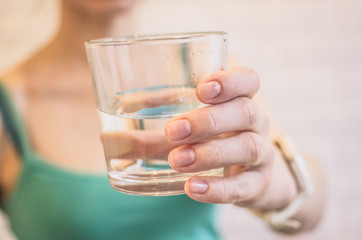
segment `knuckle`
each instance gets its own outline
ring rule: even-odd
[[[220,194],[220,198],[219,202],[222,203],[229,203],[233,202],[231,198],[231,193],[229,188],[224,184],[220,185],[222,186],[221,189]]]
[[[259,183],[259,189],[250,200],[252,202],[256,202],[262,198],[264,196],[268,189],[270,181],[269,182],[269,177],[261,172],[260,174]]]
[[[255,166],[259,164],[262,148],[260,141],[256,134],[252,133],[247,133],[248,145],[247,143],[248,149],[247,149],[249,153],[251,164]]]
[[[241,110],[241,112],[243,115],[248,128],[253,128],[256,124],[257,120],[257,116],[255,104],[254,103],[250,98],[242,97],[243,98],[239,98],[239,107]]]
[[[260,87],[260,78],[258,74],[251,68],[247,67],[247,70],[249,74],[250,79],[252,80],[255,85],[256,90],[258,90]]]
[[[220,165],[220,163],[222,160],[224,156],[224,151],[222,147],[220,145],[211,143],[211,147],[210,145],[212,156],[209,157],[215,161],[213,162],[217,165]]]
[[[249,182],[248,182],[244,180],[238,180],[236,183],[236,187],[237,191],[236,192],[236,196],[234,200],[234,202],[242,202],[248,199],[248,198],[250,191],[250,186]]]
[[[246,66],[241,66],[243,67],[239,67],[235,68],[236,72],[237,70],[239,74],[248,76],[250,80],[252,80],[254,84],[255,83],[257,88],[259,88],[260,84],[260,78],[256,71],[255,70],[251,68]]]
[[[206,125],[210,130],[214,132],[215,130],[216,132],[218,125],[217,127],[217,122],[215,114],[212,112],[210,108],[205,108],[204,111],[205,111],[206,121]]]

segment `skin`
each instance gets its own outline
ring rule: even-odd
[[[185,183],[185,191],[188,196],[196,201],[212,203],[233,203],[242,207],[270,210],[283,208],[296,196],[296,184],[280,153],[271,140],[272,135],[268,117],[255,101],[260,84],[259,76],[251,69],[246,67],[237,67],[210,75],[200,81],[196,90],[197,98],[210,106],[188,112],[170,120],[166,126],[164,134],[156,135],[155,142],[142,144],[152,146],[150,149],[169,143],[171,147],[147,153],[152,156],[167,158],[171,167],[180,172],[196,172],[209,169],[225,167],[224,177],[192,177]],[[130,10],[136,1],[109,1],[63,0],[62,5],[62,15],[60,29],[54,40],[21,65],[3,76],[4,83],[17,101],[17,106],[24,117],[35,150],[52,164],[73,171],[92,173],[105,172],[103,150],[99,140],[99,132],[88,66],[83,44],[85,40],[100,37],[116,35],[126,35],[127,17]],[[322,213],[324,202],[324,185],[322,175],[316,161],[308,160],[317,191],[304,205],[300,212],[294,217],[304,223],[301,231],[313,229],[317,224]],[[2,200],[6,201],[17,181],[21,168],[21,162],[9,140],[2,134],[2,147],[0,157],[0,185],[3,191]],[[102,136],[104,147],[112,153],[113,142],[123,138],[120,133],[107,133]],[[115,156],[120,157],[119,152],[115,151]],[[135,144],[141,144],[135,139]]]

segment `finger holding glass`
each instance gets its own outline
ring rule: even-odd
[[[224,177],[218,177],[200,176],[192,177],[185,183],[185,192],[192,198],[198,201],[213,203],[237,203],[244,206],[253,207],[280,207],[287,203],[296,193],[296,188],[292,177],[281,157],[274,146],[269,136],[269,120],[254,101],[253,97],[258,90],[260,85],[258,76],[251,68],[242,67],[219,72],[211,75],[199,82],[196,90],[199,100],[210,105],[203,108],[193,110],[176,117],[169,122],[165,129],[165,133],[171,143],[183,145],[172,150],[169,155],[169,161],[172,168],[183,173],[203,171],[204,170],[225,167]]]

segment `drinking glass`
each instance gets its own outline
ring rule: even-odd
[[[227,57],[227,34],[223,32],[200,32],[196,33],[186,33],[112,38],[92,40],[85,43],[102,134],[105,155],[110,183],[112,187],[121,192],[139,195],[148,195],[152,196],[184,194],[184,183],[190,176],[199,175],[222,175],[222,169],[211,170],[195,173],[180,173],[170,168],[167,160],[168,154],[175,146],[168,142],[164,133],[165,125],[171,118],[191,110],[205,106],[196,98],[195,89],[199,80],[210,74],[226,69]]]

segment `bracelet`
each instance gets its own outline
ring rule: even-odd
[[[297,186],[297,196],[286,206],[279,210],[267,210],[249,209],[252,213],[259,217],[263,219],[273,228],[277,230],[292,231],[298,230],[302,227],[302,223],[298,220],[292,218],[301,208],[303,204],[308,197],[314,193],[314,185],[304,159],[301,154],[298,153],[291,140],[286,136],[282,136],[277,139],[273,140],[274,144],[277,146],[286,162],[287,165],[292,174]]]

